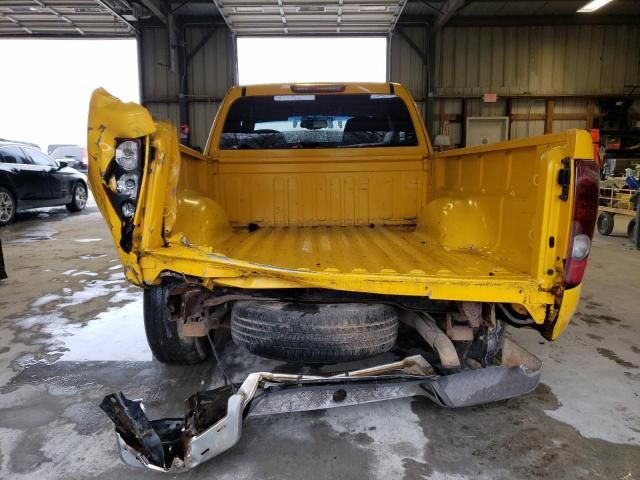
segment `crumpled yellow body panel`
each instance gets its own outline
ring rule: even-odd
[[[111,231],[116,247],[119,245],[121,237],[121,223],[118,216],[105,193],[105,188],[114,188],[106,184],[103,178],[108,165],[114,157],[115,152],[116,138],[133,138],[146,137],[157,130],[149,112],[141,106],[133,103],[124,103],[112,96],[103,87],[94,91],[91,97],[88,120],[87,144],[88,162],[88,181],[98,207]],[[116,248],[124,269],[126,278],[133,283],[140,285],[143,280],[135,248],[128,254],[120,248]]]

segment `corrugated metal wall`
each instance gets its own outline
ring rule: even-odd
[[[544,133],[545,127],[544,115],[546,103],[544,98],[526,98],[527,96],[555,98],[555,114],[562,116],[584,116],[584,119],[556,119],[551,122],[552,131],[557,132],[572,128],[587,128],[588,96],[627,94],[631,90],[624,85],[640,85],[640,25],[585,25],[579,26],[447,27],[436,34],[435,67],[432,75],[434,96],[432,136],[440,132],[445,120],[448,124],[448,132],[453,143],[460,145],[463,141],[462,116],[505,116],[509,114],[507,97],[526,97],[510,99],[512,118],[509,138],[520,138]],[[422,58],[397,31],[391,41],[390,79],[407,85],[424,110],[423,100],[427,95],[427,73]],[[425,27],[400,27],[424,53],[428,53],[428,34]],[[481,99],[482,93],[498,93],[498,102],[484,104]],[[597,105],[591,105],[593,115],[598,116]],[[462,97],[467,97],[464,113]]]
[[[390,80],[396,82],[402,83],[410,91],[416,102],[423,117],[425,116],[426,108],[427,91],[429,79],[427,77],[428,73],[421,56],[397,31],[392,36],[389,50],[390,60]],[[422,27],[396,27],[401,29],[422,51],[426,53],[428,48],[428,32],[426,28]]]
[[[232,39],[226,28],[218,28],[200,50],[193,56],[186,70],[189,118],[188,123],[191,129],[191,145],[204,148],[208,137],[210,127],[220,104],[219,100],[223,97],[227,89],[233,85],[235,73],[234,49]],[[148,27],[141,30],[141,64],[142,100],[146,107],[159,119],[168,119],[178,125],[180,121],[179,105],[180,81],[178,69],[173,73],[170,68],[169,45],[166,29],[161,27]],[[202,26],[184,26],[184,35],[187,54],[210,32],[210,27]]]
[[[436,56],[436,95],[479,95],[485,92],[493,92],[506,95],[591,95],[627,93],[624,85],[640,84],[640,25],[584,25],[580,26],[448,27],[438,33]]]

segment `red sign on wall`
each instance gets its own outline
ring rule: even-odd
[[[486,93],[483,95],[483,99],[484,103],[496,103],[497,101],[497,94],[495,93]]]

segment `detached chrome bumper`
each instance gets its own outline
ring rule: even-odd
[[[255,416],[323,409],[417,396],[425,396],[442,406],[455,408],[476,405],[510,398],[531,392],[539,382],[541,371],[540,360],[507,338],[504,343],[502,365],[464,371],[446,376],[438,376],[421,355],[408,357],[401,361],[327,377],[284,374],[265,372],[250,374],[238,388],[232,385],[197,393],[186,400],[186,417],[148,421],[141,402],[126,399],[122,393],[107,396],[100,406],[115,424],[118,449],[124,464],[165,472],[177,472],[189,470],[229,449],[240,440],[244,419]]]

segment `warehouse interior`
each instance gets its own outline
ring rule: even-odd
[[[245,38],[286,38],[293,42],[307,38],[382,38],[386,40],[386,82],[405,86],[428,133],[432,150],[454,156],[457,149],[580,130],[589,132],[600,175],[598,212],[580,302],[567,331],[554,342],[525,327],[507,326],[507,335],[543,361],[541,383],[529,394],[485,405],[448,409],[418,398],[247,419],[239,442],[225,453],[195,468],[183,478],[271,478],[538,479],[640,479],[640,254],[638,192],[640,188],[640,2],[632,0],[595,0],[597,9],[584,11],[587,0],[7,0],[0,3],[0,52],[2,41],[136,39],[140,102],[156,120],[167,120],[176,127],[178,141],[196,156],[209,152],[212,126],[229,90],[239,83],[238,42]],[[122,391],[129,399],[145,399],[146,413],[154,418],[177,415],[192,393],[244,380],[251,371],[322,375],[337,372],[336,364],[309,367],[256,356],[229,342],[220,347],[221,361],[188,366],[165,365],[153,357],[145,338],[142,289],[130,283],[130,265],[122,268],[121,245],[111,237],[116,228],[87,190],[80,213],[71,213],[59,206],[19,212],[0,232],[0,479],[112,479],[157,477],[159,473],[122,464],[111,422],[99,407],[106,394]],[[409,263],[393,242],[379,241],[389,258]],[[460,178],[478,173],[473,164],[459,167]],[[0,188],[2,184],[3,144],[5,135],[0,130]],[[343,243],[343,254],[356,257],[359,249]],[[117,59],[104,58],[105,68],[117,68]],[[518,176],[517,166],[497,176]],[[274,241],[274,257],[287,239]],[[457,225],[462,237],[471,226]],[[533,242],[534,229],[522,237]],[[273,57],[287,56],[283,46]],[[376,365],[356,362],[348,368]],[[551,149],[558,136],[544,144]]]

